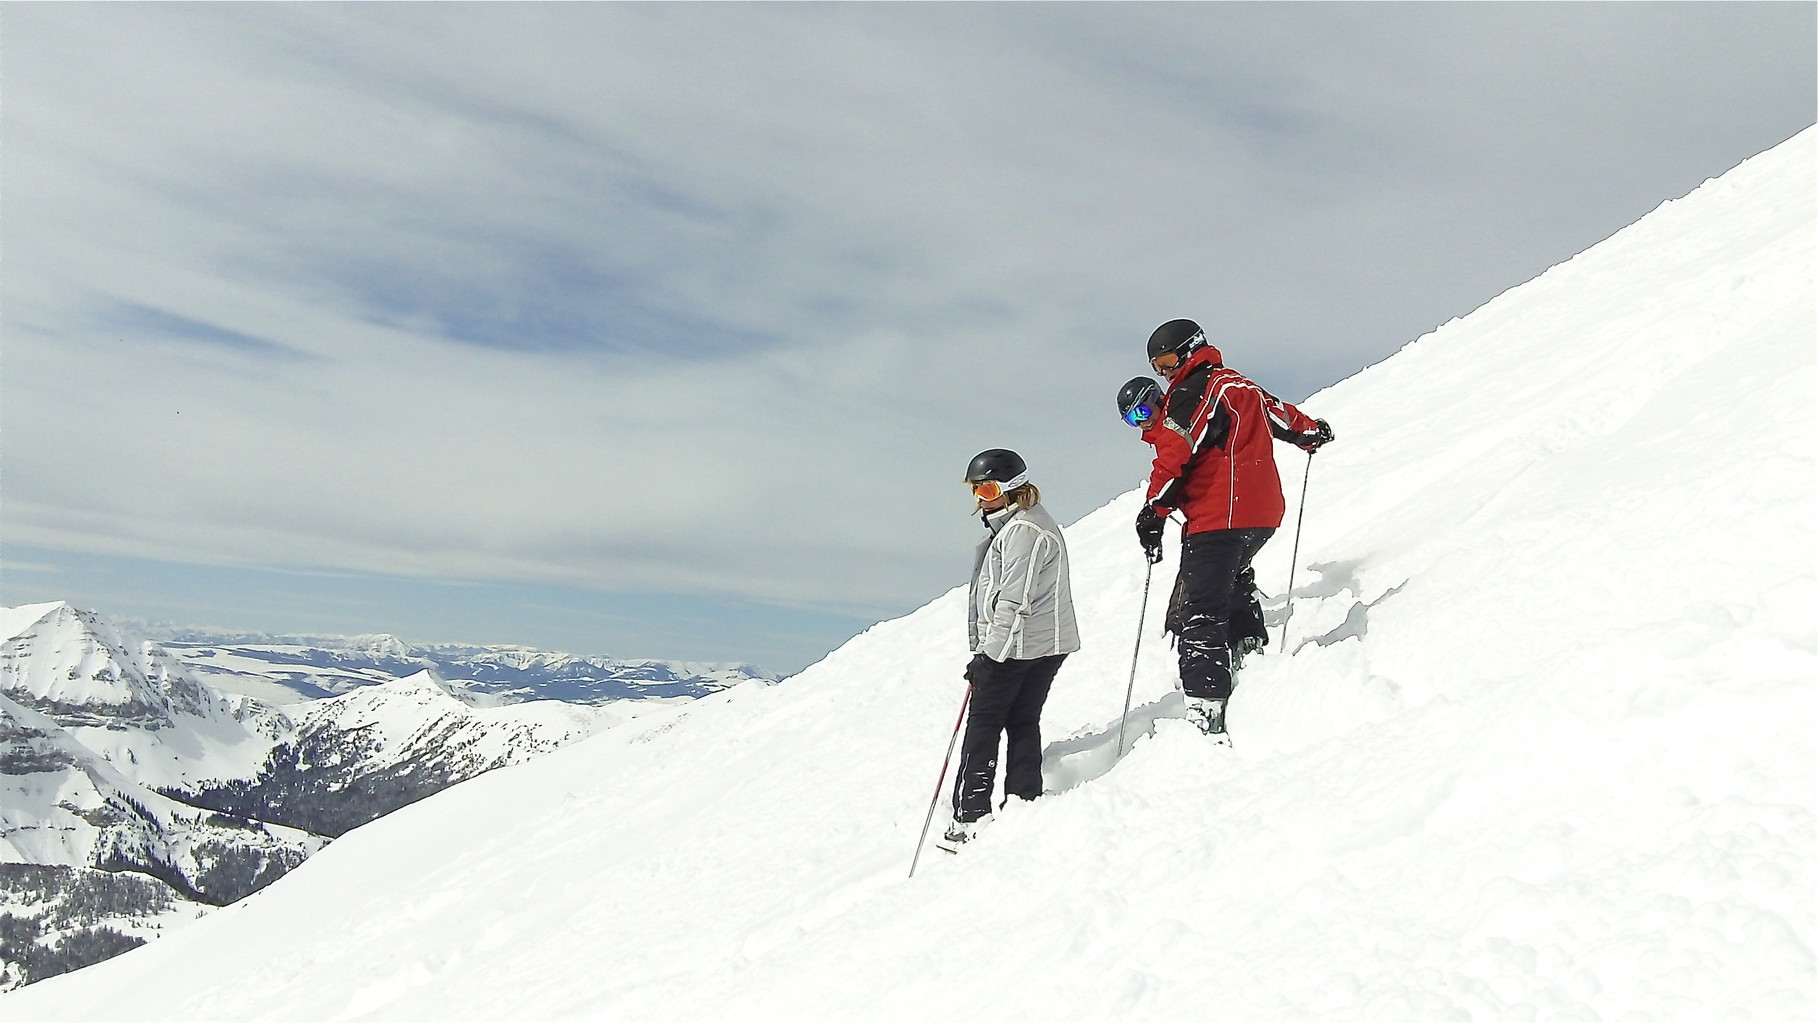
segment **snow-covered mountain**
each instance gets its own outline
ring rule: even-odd
[[[254,771],[287,723],[280,711],[254,701],[226,697],[195,679],[178,660],[156,644],[130,638],[99,615],[61,602],[0,609],[0,696],[44,716],[139,783],[154,788],[190,785],[202,779],[244,776]]]
[[[271,882],[335,837],[410,802],[494,768],[516,764],[674,701],[661,699],[594,706],[549,701],[477,708],[431,671],[363,686],[346,695],[286,708],[213,690],[158,644],[135,639],[94,612],[52,603],[0,609],[0,913],[0,988],[111,954],[171,923],[192,920],[200,905],[226,905]]]
[[[217,694],[188,675],[179,663],[154,645],[133,642],[99,616],[63,603],[0,608],[0,764],[0,987],[113,953],[169,924],[193,919],[200,905],[230,903],[282,875],[324,844],[324,837],[263,820],[199,807],[175,795],[206,778],[249,774],[290,726],[281,712]]]
[[[452,694],[477,707],[542,700],[597,704],[634,700],[691,699],[753,679],[775,680],[753,665],[591,657],[518,646],[444,644],[416,645],[385,634],[358,636],[279,636],[140,626],[203,681],[224,692],[245,694],[281,704],[330,696],[428,670],[437,673]]]
[[[1784,1020],[1813,1018],[1818,705],[1815,255],[1818,131],[1809,130],[1304,404],[1339,434],[1314,462],[1296,585],[1285,595],[1290,543],[1280,535],[1258,560],[1279,646],[1246,668],[1229,713],[1235,749],[1214,748],[1180,719],[1167,644],[1151,629],[1136,667],[1133,745],[1120,761],[1114,748],[1146,571],[1129,529],[1138,496],[1128,493],[1067,529],[1085,648],[1063,667],[1045,713],[1047,798],[1010,809],[958,858],[932,852],[913,881],[904,877],[963,691],[964,591],[869,630],[782,686],[740,685],[453,788],[350,834],[235,909],[95,967],[0,996],[6,1019],[193,1019],[675,1019]],[[1134,433],[1122,433],[1134,472],[1146,461]],[[1284,448],[1291,488],[1305,463]],[[1242,338],[1221,345],[1241,369]]]
[[[191,785],[182,795],[198,805],[282,823],[334,838],[427,794],[493,769],[519,763],[668,704],[630,701],[616,706],[578,705],[549,700],[478,709],[451,694],[450,685],[428,670],[415,675],[357,689],[346,694],[288,708],[292,727],[271,750],[256,773]]]
[[[122,773],[52,719],[0,695],[0,766],[4,779],[6,826],[0,838],[0,857],[9,862],[136,871],[157,877],[193,898],[220,903],[230,902],[282,874],[324,843],[315,835],[200,809],[151,790]]]

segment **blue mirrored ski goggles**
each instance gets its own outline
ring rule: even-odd
[[[1124,420],[1133,427],[1143,427],[1157,415],[1159,410],[1151,406],[1147,403],[1139,402],[1126,411],[1123,415]]]

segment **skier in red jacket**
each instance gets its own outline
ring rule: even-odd
[[[1168,620],[1177,634],[1181,682],[1191,722],[1223,741],[1225,705],[1232,691],[1233,649],[1247,634],[1259,647],[1263,640],[1260,619],[1234,626],[1234,619],[1249,618],[1253,590],[1252,559],[1283,521],[1285,505],[1272,445],[1279,438],[1312,453],[1334,438],[1329,425],[1270,395],[1251,380],[1223,365],[1222,356],[1195,321],[1180,318],[1160,325],[1147,342],[1152,367],[1169,382],[1165,396],[1150,393],[1147,403],[1129,398],[1139,381],[1132,381],[1120,396],[1120,410],[1156,451],[1145,500],[1135,524],[1139,540],[1151,564],[1160,560],[1163,522],[1176,509],[1185,515],[1181,565]]]

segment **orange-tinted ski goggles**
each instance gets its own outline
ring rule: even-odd
[[[970,481],[969,485],[974,496],[981,501],[993,501],[1027,482],[1026,476],[1020,476],[1010,481],[1004,482],[993,480]]]

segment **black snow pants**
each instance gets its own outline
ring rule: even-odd
[[[1169,616],[1169,627],[1177,633],[1180,674],[1183,692],[1189,697],[1228,699],[1232,692],[1231,649],[1240,638],[1260,632],[1261,622],[1252,605],[1253,579],[1249,563],[1276,530],[1267,527],[1204,531],[1187,535],[1183,545],[1174,606]]]
[[[1043,791],[1040,715],[1053,680],[1066,655],[1062,654],[1026,660],[1012,659],[989,665],[974,682],[953,796],[955,821],[972,822],[990,812],[1001,735],[1008,735],[1004,785],[1007,795],[1028,799],[1038,798]]]

